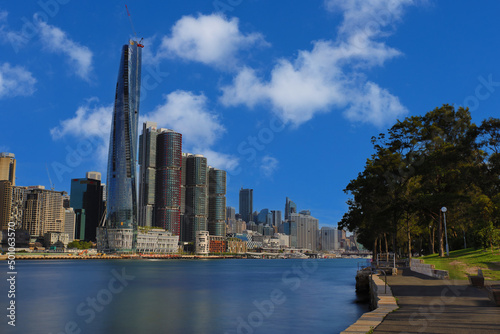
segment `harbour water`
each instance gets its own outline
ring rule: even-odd
[[[16,327],[7,326],[7,293],[9,288],[5,279],[0,282],[0,302],[4,313],[0,333],[211,333],[317,333],[338,333],[353,323],[368,309],[368,305],[356,303],[355,279],[358,259],[320,259],[315,260],[74,260],[18,261],[16,283]],[[7,263],[2,261],[0,265],[7,272]]]

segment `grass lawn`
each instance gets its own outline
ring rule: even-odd
[[[441,258],[436,254],[421,257],[426,264],[434,264],[436,269],[444,270],[448,271],[451,279],[467,279],[467,274],[477,275],[478,269],[482,269],[485,280],[500,280],[500,250],[496,250],[492,253],[490,249],[480,249],[478,250],[471,248],[466,249],[451,251],[450,256]]]

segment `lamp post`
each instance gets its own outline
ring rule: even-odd
[[[442,207],[441,210],[442,213],[443,211],[444,223],[445,230],[446,246],[446,251],[448,258],[449,256],[449,251],[448,240],[447,233],[446,216],[447,209],[446,207]]]

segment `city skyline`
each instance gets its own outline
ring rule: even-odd
[[[128,3],[139,37],[144,37],[143,95],[141,100],[142,118],[138,121],[157,121],[159,125],[183,134],[185,151],[204,154],[213,166],[227,171],[227,205],[237,207],[240,187],[254,189],[254,207],[258,209],[283,210],[283,199],[287,196],[299,204],[300,210],[309,208],[322,225],[335,226],[347,209],[345,202],[348,197],[342,190],[363,168],[366,159],[373,153],[370,138],[390,127],[397,118],[422,114],[445,103],[470,106],[474,122],[496,115],[500,106],[499,75],[496,64],[499,55],[494,28],[499,26],[495,15],[500,5],[493,1],[483,2],[472,11],[465,3],[428,1],[356,2],[358,7],[339,2],[318,0],[309,2],[295,2],[290,6],[262,1],[246,1],[224,8],[216,8],[212,2],[196,1],[184,4],[159,4],[155,14],[137,0]],[[23,124],[23,136],[15,126],[6,127],[0,136],[0,151],[16,154],[16,186],[40,185],[51,188],[46,166],[56,190],[70,192],[71,179],[82,177],[88,171],[99,171],[106,178],[107,149],[119,55],[116,51],[132,34],[123,4],[105,3],[82,4],[75,2],[46,6],[10,2],[0,5],[0,28],[6,37],[1,46],[0,74],[4,80],[0,87],[4,124]],[[197,31],[209,31],[214,43],[206,43],[207,37]],[[81,15],[95,10],[106,14]],[[281,18],[274,17],[279,10]]]

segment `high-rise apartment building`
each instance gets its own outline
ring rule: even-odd
[[[174,235],[181,235],[180,217],[181,203],[181,178],[182,156],[182,135],[171,130],[167,130],[157,135],[156,174],[155,211],[155,225],[169,231]]]
[[[296,204],[287,197],[286,196],[285,214],[285,220],[289,220],[291,216],[292,213],[297,213],[297,208]]]
[[[102,221],[105,210],[105,203],[103,200],[103,188],[101,184],[101,174],[97,172],[86,172],[86,178],[72,179],[71,183],[70,206],[74,211],[76,217],[75,230],[75,234],[70,236],[71,239],[75,239],[89,241],[96,241],[96,231]]]
[[[200,231],[208,231],[207,221],[208,211],[208,172],[207,159],[202,155],[183,154],[183,156],[185,167],[185,194],[184,221],[185,225],[184,230],[185,234],[182,238],[186,241],[194,241],[196,238],[196,233]]]
[[[23,217],[25,209],[26,199],[27,201],[27,195],[29,191],[28,187],[12,186],[12,196],[10,212],[10,222],[14,222],[16,230],[20,230],[23,225]]]
[[[337,229],[329,227],[322,227],[319,233],[318,244],[319,242],[318,249],[326,251],[336,250],[340,248],[338,237],[339,235]]]
[[[225,237],[226,233],[226,223],[225,219],[226,201],[226,171],[210,167],[209,170],[209,199],[208,222],[208,230],[211,236],[221,236]]]
[[[39,237],[48,232],[63,232],[64,228],[63,192],[47,190],[42,186],[35,186],[31,187],[28,187],[29,191],[26,198],[25,210],[23,216],[23,229],[27,230],[31,236]]]
[[[0,181],[10,181],[11,185],[11,186],[15,186],[15,180],[16,162],[15,155],[11,153],[2,152],[1,154],[0,152]]]
[[[105,225],[106,229],[99,229],[98,248],[116,251],[134,251],[137,239],[137,200],[136,167],[139,109],[140,99],[142,46],[136,41],[131,40],[128,45],[123,45],[116,88],[114,108],[112,117],[109,149],[107,179],[107,209]]]
[[[248,222],[253,221],[253,189],[245,189],[241,188],[239,194],[239,214],[241,215],[241,219],[244,221],[248,223]]]

